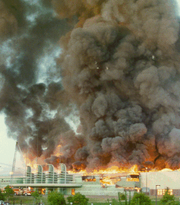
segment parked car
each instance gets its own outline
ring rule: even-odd
[[[0,205],[5,205],[4,202],[5,201],[0,200]]]

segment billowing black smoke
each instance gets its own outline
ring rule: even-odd
[[[11,1],[0,1],[1,12],[0,16],[0,38],[1,42],[0,73],[1,81],[0,104],[0,110],[6,114],[6,123],[9,128],[9,136],[17,139],[23,152],[27,152],[31,159],[45,155],[46,157],[51,155],[57,144],[60,134],[70,130],[70,127],[64,119],[64,115],[69,113],[68,108],[69,100],[60,82],[60,72],[57,74],[58,67],[55,60],[61,51],[58,45],[59,38],[73,27],[66,19],[60,19],[56,18],[51,5],[46,2],[40,1],[27,1],[13,0]]]
[[[30,152],[33,159],[36,155],[49,163],[57,164],[63,162],[70,166],[74,163],[74,167],[78,166],[90,168],[105,167],[113,165],[126,166],[135,164],[161,168],[166,167],[177,168],[180,164],[180,115],[179,111],[180,93],[180,86],[179,79],[180,75],[179,34],[178,8],[175,0],[132,0],[128,1],[124,0],[119,1],[113,0],[78,0],[69,2],[65,0],[37,1],[18,0],[7,3],[1,1],[2,15],[0,23],[0,29],[2,52],[1,57],[1,89],[0,108],[6,115],[6,122],[9,127],[9,134],[17,139],[24,152]],[[79,115],[80,122],[77,135],[71,130],[70,117],[74,119]],[[42,59],[48,56],[56,59],[60,53],[58,45],[60,45],[62,52],[59,59],[49,66],[49,60],[44,64]],[[44,75],[43,70],[45,66],[46,80],[40,80]]]

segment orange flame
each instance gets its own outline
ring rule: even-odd
[[[62,145],[59,144],[56,148],[53,154],[55,156],[59,157],[63,155],[63,152],[62,154],[61,149]]]
[[[138,173],[138,166],[136,165],[132,166],[130,169],[126,168],[121,168],[117,166],[112,166],[106,169],[94,170],[89,172],[86,170],[81,170],[77,173],[84,175],[84,176],[89,175],[94,175],[109,174],[115,174],[128,172],[133,173]],[[68,171],[69,174],[74,174],[78,172],[72,171]]]

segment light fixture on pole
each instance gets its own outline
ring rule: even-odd
[[[160,185],[156,185],[156,205],[157,205],[157,187],[161,186]]]
[[[146,166],[146,195],[147,193],[147,170],[148,168]]]

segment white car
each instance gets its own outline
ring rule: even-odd
[[[4,201],[0,200],[0,205],[4,205]]]

